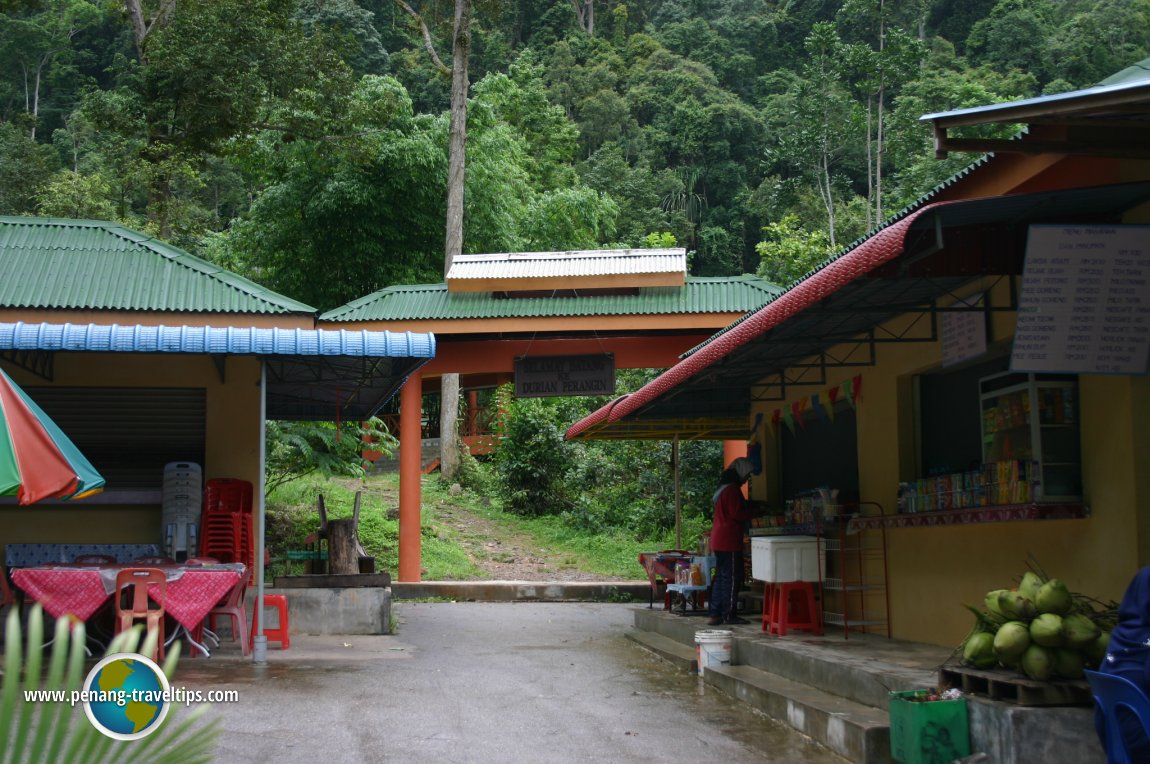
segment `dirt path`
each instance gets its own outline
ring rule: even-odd
[[[475,566],[482,571],[481,580],[556,581],[605,581],[626,580],[580,570],[576,559],[567,555],[542,548],[529,535],[511,532],[503,526],[458,504],[432,499],[424,495],[424,521],[447,527],[452,542],[462,547]],[[362,490],[387,507],[398,507],[398,491],[380,481],[369,481],[365,484],[345,483],[350,490]]]
[[[438,522],[452,529],[452,539],[462,546],[475,565],[484,572],[484,580],[554,581],[588,581],[621,580],[579,570],[574,559],[552,553],[539,547],[528,535],[511,533],[489,519],[477,515],[460,506],[440,506],[435,509]]]

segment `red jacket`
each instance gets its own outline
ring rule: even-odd
[[[736,552],[743,550],[744,524],[754,516],[742,493],[741,486],[736,484],[727,484],[720,492],[715,502],[713,522],[711,533],[711,551]]]

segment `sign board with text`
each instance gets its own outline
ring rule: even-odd
[[[611,395],[615,390],[615,365],[613,353],[593,355],[520,357],[515,359],[515,395],[520,398],[562,396]]]
[[[1088,226],[1044,225],[1030,226],[1011,364],[1011,370],[1029,372],[1058,372],[1144,375],[1150,360],[1150,226]]]
[[[965,360],[983,355],[987,349],[987,331],[986,314],[982,309],[983,297],[981,293],[972,297],[956,301],[951,307],[958,312],[943,312],[940,317],[940,332],[942,347],[942,366],[950,366]]]

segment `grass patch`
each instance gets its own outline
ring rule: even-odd
[[[509,562],[507,553],[486,551],[484,544],[492,539],[521,537],[555,569],[581,571],[614,578],[643,579],[647,576],[638,563],[639,552],[673,547],[673,538],[639,539],[622,530],[595,534],[572,526],[557,516],[527,518],[504,512],[497,501],[466,490],[454,495],[435,475],[422,478],[421,563],[423,580],[479,580],[484,574],[469,556]],[[398,474],[388,473],[360,480],[311,476],[281,485],[267,498],[267,543],[273,560],[272,573],[303,573],[303,562],[289,563],[286,559],[288,550],[305,550],[307,537],[320,529],[316,498],[323,494],[329,519],[351,517],[356,490],[361,492],[359,538],[367,553],[375,558],[377,571],[398,571]],[[468,522],[449,522],[460,513],[469,513],[484,520],[484,531],[467,531]],[[698,529],[684,528],[684,538],[698,538]]]

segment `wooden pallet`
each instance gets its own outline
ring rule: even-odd
[[[950,665],[939,668],[939,688],[957,687],[967,694],[981,695],[993,699],[1025,706],[1088,705],[1093,704],[1093,697],[1088,683],[1080,680],[1065,680],[1035,681],[1012,671],[1004,670],[981,670],[955,665]]]

